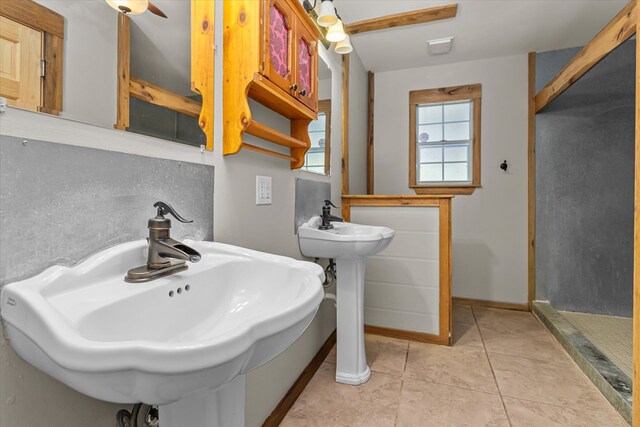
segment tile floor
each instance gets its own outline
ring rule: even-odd
[[[453,347],[445,347],[371,335],[366,336],[367,358],[373,374],[369,382],[360,386],[341,385],[335,382],[335,347],[331,352],[282,422],[283,427],[375,427],[398,426],[406,427],[457,426],[609,427],[628,426],[542,325],[529,313],[464,306],[454,306]]]
[[[633,319],[629,318],[610,316],[597,315],[593,314],[561,311],[560,313],[594,345],[625,373],[632,378],[632,370],[633,358],[632,351],[633,329]]]

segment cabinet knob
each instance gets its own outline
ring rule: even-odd
[[[301,96],[306,96],[307,93],[305,89],[304,89],[300,91],[299,94]]]
[[[294,84],[290,86],[290,90],[296,91],[298,87],[296,83],[294,83]]]

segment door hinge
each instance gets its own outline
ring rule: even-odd
[[[41,59],[40,64],[41,77],[45,77],[46,71],[46,61],[45,59]]]

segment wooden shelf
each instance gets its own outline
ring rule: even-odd
[[[292,119],[306,119],[317,120],[317,113],[313,111],[303,104],[287,94],[283,93],[283,91],[263,76],[256,73],[252,82],[249,86],[248,96],[252,99],[287,118]]]
[[[307,142],[302,141],[294,138],[281,132],[255,121],[250,121],[244,132],[254,136],[279,145],[291,148],[308,148]]]
[[[296,159],[286,154],[281,153],[271,150],[256,146],[251,144],[243,143],[243,148],[260,153],[283,159],[288,160],[292,162],[296,160]]]

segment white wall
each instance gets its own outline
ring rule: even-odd
[[[164,19],[150,13],[144,13],[131,19],[131,75],[155,84],[173,92],[185,96],[193,96],[191,89],[191,35],[190,31],[191,21],[191,6],[189,1],[161,0],[156,0],[152,2],[170,18]]]
[[[332,96],[331,90],[332,90],[331,78],[326,78],[328,79],[322,79],[318,81],[318,100],[323,100],[330,99]]]
[[[367,165],[368,97],[368,72],[364,67],[360,58],[355,50],[350,54],[349,75],[349,194],[366,194],[367,170]]]
[[[445,65],[376,73],[375,86],[375,194],[414,194],[408,186],[409,91],[424,89],[478,83],[482,83],[481,176],[482,187],[469,196],[457,196],[453,201],[452,221],[453,233],[453,296],[516,303],[527,303],[527,88],[528,82],[527,55],[514,56]],[[509,173],[504,173],[498,168],[503,159],[509,162]]]
[[[288,162],[245,150],[234,156],[222,157],[222,0],[216,3],[216,38],[218,47],[216,62],[214,151],[202,153],[196,148],[140,135],[92,126],[56,117],[11,108],[0,116],[0,134],[7,135],[205,164],[215,165],[214,218],[214,236],[217,241],[294,257],[301,258],[296,237],[293,233],[295,179],[299,177],[332,183],[332,200],[340,201],[341,173],[334,173],[329,177],[298,171],[290,171]],[[75,392],[25,363],[12,351],[8,342],[2,337],[0,343],[0,425],[10,427],[17,426],[34,427],[44,425],[74,427],[114,427],[116,410],[122,405],[114,405],[92,399]],[[322,304],[315,319],[300,339],[281,356],[247,375],[246,426],[260,426],[303,370],[335,327],[335,309],[330,301]],[[255,175],[272,176],[273,204],[269,206],[255,206]],[[341,74],[339,58],[329,54],[333,66],[332,99],[341,100]],[[341,140],[341,103],[336,101],[332,106],[336,119],[332,121],[332,139]],[[340,150],[332,152],[332,164],[340,166]],[[265,122],[283,124],[275,115]],[[111,46],[105,52],[113,51],[116,46]]]
[[[63,110],[60,116],[105,127],[112,128],[116,121],[117,73],[117,13],[103,1],[70,0],[37,0],[37,2],[65,17],[65,34],[63,60]]]

